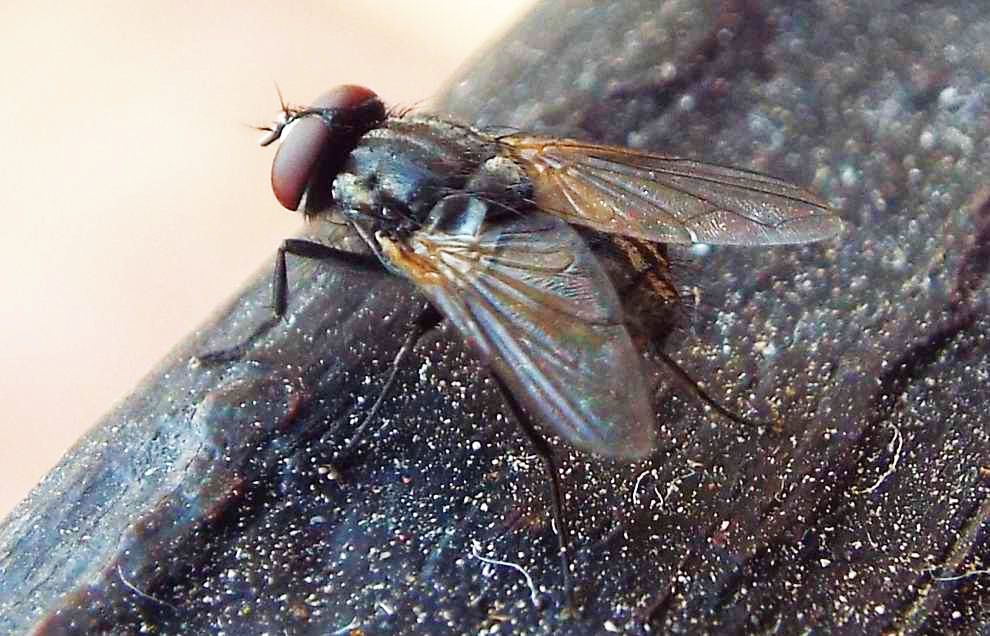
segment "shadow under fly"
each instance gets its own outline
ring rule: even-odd
[[[713,244],[759,246],[817,241],[837,236],[843,225],[826,203],[805,189],[763,174],[681,158],[523,133],[495,135],[436,116],[389,112],[372,90],[346,85],[333,88],[306,109],[283,106],[282,118],[268,130],[263,146],[281,139],[272,167],[272,188],[281,205],[308,215],[339,215],[365,241],[371,253],[352,253],[307,240],[287,239],[277,251],[273,287],[273,316],[245,345],[205,359],[234,358],[285,314],[287,303],[286,256],[342,261],[353,267],[385,269],[412,282],[431,302],[400,349],[382,392],[352,436],[344,454],[358,443],[392,385],[397,368],[423,334],[445,319],[455,326],[491,372],[516,420],[543,461],[550,483],[551,507],[568,605],[575,608],[568,556],[568,528],[563,510],[559,472],[551,447],[532,425],[531,414],[575,446],[604,457],[635,462],[655,449],[655,413],[640,355],[627,328],[619,295],[584,237],[593,232],[648,243]]]

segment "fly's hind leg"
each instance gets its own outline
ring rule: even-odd
[[[508,405],[520,427],[543,462],[545,471],[550,480],[551,512],[558,540],[558,555],[561,569],[568,612],[576,615],[578,609],[570,570],[570,563],[567,550],[570,542],[569,530],[563,507],[562,487],[560,481],[559,468],[551,447],[535,428],[523,409],[515,399],[512,392],[496,374],[492,372],[492,376],[498,384],[503,398]]]
[[[372,254],[350,252],[334,248],[312,241],[301,239],[285,239],[277,251],[272,282],[272,316],[259,325],[244,341],[229,348],[211,352],[197,356],[201,364],[212,365],[239,359],[262,337],[278,324],[287,309],[288,292],[286,260],[287,254],[313,260],[334,261],[344,266],[364,271],[381,271],[381,264],[378,258]]]
[[[650,353],[662,362],[673,373],[676,380],[684,387],[690,391],[704,404],[726,419],[749,428],[758,428],[760,424],[737,415],[714,399],[681,367],[670,356],[654,347]]]

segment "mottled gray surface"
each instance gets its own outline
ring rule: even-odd
[[[402,280],[308,264],[292,268],[291,318],[240,361],[214,370],[190,364],[192,354],[237,342],[266,316],[267,280],[251,288],[218,322],[178,350],[139,392],[86,437],[0,527],[0,630],[21,631],[34,623],[58,631],[328,633],[350,625],[370,633],[654,631],[981,631],[988,625],[985,520],[990,514],[987,395],[989,368],[984,281],[990,250],[990,189],[986,185],[990,26],[980,2],[682,2],[548,2],[474,65],[446,98],[446,108],[465,120],[606,141],[763,170],[813,186],[834,204],[847,224],[845,235],[827,244],[754,250],[724,248],[695,254],[674,272],[685,289],[700,288],[701,303],[667,339],[667,350],[734,411],[771,425],[751,429],[710,415],[657,369],[660,448],[650,460],[623,467],[559,446],[574,540],[574,573],[586,607],[578,620],[561,618],[562,582],[548,525],[540,465],[455,332],[444,329],[429,335],[400,373],[399,391],[384,404],[382,430],[337,480],[331,465],[334,451],[377,395],[402,335],[421,303]],[[478,561],[472,551],[523,566],[539,589],[537,608],[519,571]]]

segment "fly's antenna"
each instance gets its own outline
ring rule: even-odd
[[[282,92],[277,82],[273,82],[274,88],[276,92],[279,101],[280,107],[280,111],[284,114],[288,114],[289,108],[285,100]]]
[[[272,124],[265,126],[259,126],[255,129],[266,133],[258,143],[263,147],[267,146],[279,139],[285,127],[297,117],[298,113],[298,109],[293,108],[286,102],[278,84],[274,82],[274,87],[279,100],[280,112],[279,118]]]

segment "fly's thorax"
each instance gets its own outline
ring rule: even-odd
[[[493,208],[492,213],[505,212],[517,213],[530,204],[534,195],[532,183],[522,167],[509,157],[499,154],[486,160],[468,182],[466,189],[475,196],[491,203]]]
[[[418,225],[423,223],[434,206],[447,195],[464,191],[467,184],[482,164],[494,154],[495,144],[489,139],[471,129],[431,117],[391,118],[363,135],[333,180],[332,196],[339,209],[352,211],[363,218],[377,221],[381,227],[393,227],[400,223]]]

